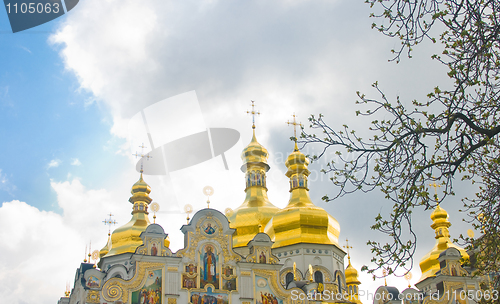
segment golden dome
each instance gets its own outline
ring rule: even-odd
[[[100,250],[99,255],[100,258],[104,257],[109,251],[110,244],[111,240],[111,238],[109,235],[108,240],[105,246]]]
[[[452,224],[448,221],[449,215],[439,204],[430,216],[433,222],[431,228],[435,230],[435,234],[436,242],[432,250],[425,255],[421,260],[419,264],[421,269],[422,275],[419,282],[429,277],[434,276],[436,272],[440,269],[438,258],[442,252],[449,248],[455,248],[459,250],[464,260],[468,260],[469,256],[464,249],[452,243],[448,229]]]
[[[360,282],[358,279],[358,272],[352,265],[349,258],[348,262],[348,266],[345,271],[344,274],[345,274],[346,282],[347,285],[352,284],[360,284]]]
[[[141,246],[143,243],[140,234],[144,231],[150,223],[147,210],[152,200],[149,196],[151,189],[148,184],[144,181],[141,173],[140,178],[132,187],[131,191],[132,195],[128,201],[133,204],[132,218],[128,223],[114,230],[111,236],[111,249],[104,255],[107,257],[124,253],[134,253],[137,247]],[[101,249],[101,253],[105,253],[106,248]]]
[[[338,222],[322,208],[315,206],[310,199],[307,179],[310,172],[307,168],[309,161],[304,154],[300,152],[295,143],[295,148],[288,158],[285,164],[288,169],[286,176],[290,178],[290,199],[288,205],[283,209],[277,212],[267,225],[265,231],[275,243],[273,244],[273,248],[281,247],[299,243],[332,244],[338,245],[338,239],[340,232],[340,227]]]
[[[253,131],[253,136],[251,141],[243,150],[241,156],[243,163],[241,169],[244,173],[246,171],[246,167],[250,164],[259,163],[266,167],[268,172],[269,166],[267,163],[268,155],[268,151],[261,144],[257,142],[255,134],[255,128]]]
[[[230,227],[237,230],[233,235],[233,247],[239,247],[246,246],[265,226],[272,217],[279,209],[270,202],[267,195],[266,180],[266,173],[269,169],[267,162],[268,154],[267,150],[257,142],[254,129],[252,140],[249,145],[243,150],[241,157],[243,161],[241,169],[245,173],[246,185],[245,191],[247,195],[242,205],[236,209],[229,217]]]

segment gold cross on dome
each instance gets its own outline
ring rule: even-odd
[[[253,100],[251,100],[252,105],[250,106],[252,106],[252,110],[250,111],[247,110],[246,112],[247,114],[251,114],[252,116],[252,121],[253,123],[252,128],[255,129],[255,115],[260,115],[260,113],[258,110],[256,113],[255,109],[255,105]]]
[[[439,188],[441,187],[441,185],[436,183],[436,181],[433,181],[435,182],[429,184],[429,186],[434,187],[435,191],[435,197],[437,201],[438,198],[437,188]],[[435,179],[434,176],[433,178]]]
[[[115,225],[118,223],[114,220],[112,220],[112,218],[113,214],[111,213],[109,214],[107,215],[109,215],[109,219],[106,219],[102,222],[106,225],[109,225],[109,228],[108,237],[110,234],[111,225]]]
[[[150,153],[144,154],[144,152],[143,152],[145,148],[147,148],[144,144],[140,144],[142,145],[138,147],[141,148],[141,154],[136,153],[131,155],[138,157],[141,157],[141,168],[140,172],[142,175],[143,171],[143,161],[145,157],[148,161],[150,157],[151,158],[153,157],[148,154]]]
[[[346,237],[346,245],[342,247],[345,248],[346,248],[346,249],[348,256],[349,261],[350,259],[350,249],[352,249],[352,246],[349,246],[348,240]]]
[[[293,122],[287,121],[286,123],[289,125],[293,125],[294,129],[294,133],[295,141],[297,140],[296,129],[297,125],[298,126],[302,127],[303,125],[301,123],[297,123],[296,121],[296,117],[295,112],[292,116],[293,118]]]

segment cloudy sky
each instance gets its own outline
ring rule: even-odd
[[[151,111],[151,134],[164,143],[204,128],[230,128],[240,133],[240,140],[225,153],[228,170],[220,156],[197,165],[160,176],[144,176],[152,188],[151,197],[161,205],[157,220],[170,236],[172,249],[176,251],[184,245],[179,227],[184,223],[183,206],[190,203],[197,210],[206,207],[203,187],[210,184],[215,190],[210,206],[221,211],[239,206],[244,200],[244,177],[240,170],[240,152],[251,139],[250,99],[261,113],[256,119],[258,140],[270,151],[268,183],[270,201],[278,207],[285,207],[289,196],[284,161],[292,149],[293,129],[285,123],[294,112],[307,127],[307,117],[321,113],[336,130],[347,124],[365,133],[369,121],[355,116],[356,90],[377,98],[371,84],[377,80],[390,100],[399,95],[405,104],[414,99],[424,100],[433,87],[446,82],[446,70],[428,58],[440,48],[424,44],[415,51],[413,59],[389,64],[390,50],[400,43],[370,29],[369,6],[358,0],[305,1],[301,0],[263,1],[244,1],[84,0],[65,16],[35,28],[12,34],[6,12],[0,9],[0,136],[3,144],[0,165],[0,297],[10,303],[55,303],[63,294],[67,282],[73,284],[74,274],[90,241],[93,250],[104,247],[108,229],[102,222],[111,211],[120,226],[130,219],[130,187],[138,178],[134,153],[141,153],[136,140],[143,130],[130,122],[143,110],[159,104],[166,113]],[[347,196],[327,204],[321,201],[322,196],[336,190],[319,171],[323,161],[311,165],[310,191],[314,202],[331,213],[341,224],[341,240],[349,238],[353,265],[359,269],[371,260],[367,239],[384,241],[379,234],[368,229],[376,214],[389,212],[392,206],[377,192]],[[416,210],[414,222],[419,239],[412,283],[416,283],[420,275],[418,261],[434,244],[429,211]],[[468,194],[463,190],[442,205],[451,214],[453,238],[471,228],[459,222],[460,195]],[[373,292],[384,280],[372,281],[368,275],[361,274],[362,288]],[[192,108],[162,100],[188,93]],[[388,283],[403,289],[407,284],[403,278],[388,278]]]

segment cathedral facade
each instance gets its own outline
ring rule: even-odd
[[[356,294],[358,287],[357,271],[350,264],[345,270],[344,259],[346,254],[338,242],[340,227],[337,221],[323,209],[314,205],[310,198],[308,189],[309,161],[296,145],[286,161],[287,176],[290,180],[290,199],[288,205],[282,209],[276,207],[268,200],[266,179],[268,152],[256,139],[254,126],[252,141],[242,152],[244,181],[246,196],[242,205],[234,210],[227,210],[226,215],[212,208],[201,209],[180,229],[184,235],[184,247],[176,252],[170,251],[168,235],[160,225],[149,222],[148,213],[152,200],[149,196],[151,189],[141,176],[132,187],[132,195],[129,200],[132,205],[132,218],[129,223],[114,230],[100,254],[100,259],[97,267],[89,263],[82,263],[77,270],[72,291],[59,300],[59,304],[107,303],[122,304],[188,304],[238,304],[333,303],[360,303]]]
[[[73,287],[57,304],[77,304],[92,303],[115,304],[267,304],[318,303],[361,303],[360,297],[363,292],[373,304],[410,304],[453,303],[470,304],[480,302],[478,296],[499,297],[495,292],[484,288],[487,278],[473,277],[474,270],[469,261],[469,254],[450,240],[448,213],[438,205],[431,215],[432,226],[435,232],[436,245],[420,262],[422,276],[416,285],[417,289],[409,287],[401,292],[395,287],[381,286],[375,291],[360,291],[357,271],[351,264],[349,255],[345,267],[344,260],[346,253],[339,244],[340,226],[336,219],[311,201],[308,188],[309,160],[296,146],[285,162],[290,190],[289,204],[281,210],[269,201],[267,194],[268,151],[256,140],[254,125],[253,137],[242,153],[244,181],[246,197],[243,203],[234,210],[226,210],[225,214],[210,208],[199,210],[180,229],[184,235],[184,247],[176,252],[170,250],[168,236],[162,226],[149,222],[150,196],[151,189],[140,174],[139,180],[133,185],[129,201],[132,205],[132,218],[127,224],[114,230],[101,250],[98,266],[84,261],[76,271]]]

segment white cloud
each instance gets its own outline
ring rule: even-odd
[[[52,160],[47,164],[47,168],[50,169],[50,168],[54,168],[58,167],[61,163],[62,162],[58,159],[54,159]]]
[[[7,303],[55,303],[63,294],[67,281],[73,286],[74,271],[83,259],[86,244],[92,241],[93,249],[100,250],[105,243],[106,237],[106,229],[101,222],[109,211],[119,209],[120,205],[115,195],[105,190],[90,190],[85,188],[79,180],[75,180],[60,183],[52,182],[51,184],[57,195],[59,207],[63,209],[63,216],[53,212],[42,211],[24,202],[16,201],[4,202],[0,208],[0,243],[3,244],[0,262],[0,297]],[[128,217],[123,213],[131,213],[124,210],[117,215]]]
[[[71,165],[75,166],[79,166],[82,165],[82,164],[78,158],[73,158],[75,159],[72,159]]]

